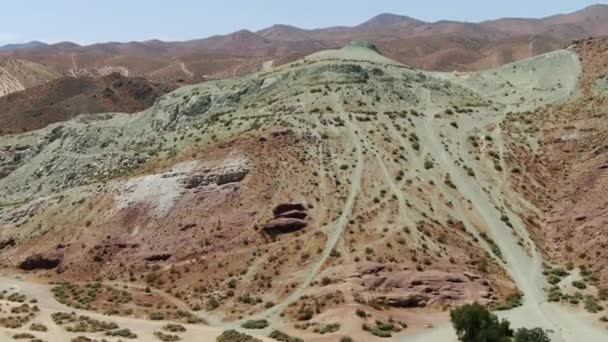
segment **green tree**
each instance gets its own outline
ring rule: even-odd
[[[483,306],[477,303],[472,304],[467,304],[455,309],[450,312],[450,318],[460,340],[464,342],[510,342],[514,332],[510,329],[510,323],[505,320],[499,321],[498,317],[490,312]]]
[[[521,328],[516,331],[514,337],[514,341],[517,342],[551,342],[551,341],[547,334],[543,329],[539,328],[528,329],[526,328]]]

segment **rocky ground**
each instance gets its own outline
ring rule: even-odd
[[[132,297],[145,290],[155,311],[125,307],[117,313],[127,321],[150,313],[171,321],[190,317],[221,330],[251,326],[250,320],[266,320],[271,324],[254,334],[267,336],[275,329],[312,341],[336,340],[345,335],[368,341],[383,333],[396,338],[454,338],[445,324],[445,310],[464,302],[479,301],[506,312],[516,326],[531,325],[552,329],[554,341],[569,341],[583,330],[590,342],[604,338],[597,318],[571,314],[560,306],[548,306],[549,284],[575,250],[560,244],[564,224],[554,224],[557,211],[546,209],[550,201],[556,209],[567,204],[547,197],[570,188],[557,184],[574,184],[584,177],[552,169],[567,164],[549,160],[548,126],[541,126],[532,113],[549,111],[586,95],[602,102],[602,85],[595,70],[606,70],[583,42],[568,50],[563,50],[479,73],[433,73],[416,70],[383,57],[371,44],[358,43],[339,50],[318,53],[284,66],[239,78],[184,87],[164,96],[142,113],[85,115],[35,131],[0,137],[0,260],[7,274],[19,273],[30,281],[123,287]],[[576,258],[564,283],[584,278],[591,267]],[[604,280],[600,276],[583,295],[599,292]],[[104,310],[103,296],[99,296],[87,309]],[[600,211],[573,222],[601,221]],[[559,175],[565,182],[548,185],[547,177]]]

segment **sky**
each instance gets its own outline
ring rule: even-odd
[[[0,45],[38,40],[50,43],[72,41],[81,44],[90,44],[98,42],[158,39],[172,41],[202,38],[217,34],[225,34],[242,29],[257,30],[276,24],[287,24],[304,28],[316,28],[342,25],[351,26],[361,23],[380,13],[391,13],[405,15],[427,21],[435,21],[445,19],[476,22],[504,17],[542,17],[562,13],[572,12],[597,3],[608,4],[607,0],[427,0],[197,0],[20,0],[0,0]]]

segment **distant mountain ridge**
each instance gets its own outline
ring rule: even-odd
[[[241,30],[232,33],[185,41],[169,42],[154,40],[139,42],[107,42],[83,46],[69,42],[50,44],[35,42],[7,45],[0,48],[0,56],[9,56],[43,65],[64,75],[80,73],[84,70],[119,69],[132,75],[143,76],[154,82],[171,84],[196,83],[209,79],[225,78],[260,70],[266,62],[272,61],[271,65],[278,65],[289,62],[318,51],[340,47],[355,39],[373,42],[388,57],[408,65],[426,70],[449,71],[467,71],[488,68],[562,48],[574,40],[595,36],[608,35],[608,5],[595,5],[573,13],[556,15],[538,19],[510,18],[490,20],[474,23],[445,20],[428,22],[407,16],[388,13],[380,14],[358,25],[349,27],[341,26],[312,29],[306,29],[284,24],[278,24],[257,31]]]
[[[14,44],[7,44],[0,46],[0,51],[5,51],[21,49],[40,47],[44,47],[49,45],[48,44],[38,41],[29,41],[31,42],[24,43],[18,44],[20,43]]]

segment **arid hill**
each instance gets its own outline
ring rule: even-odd
[[[134,114],[114,113],[84,115],[34,131],[0,137],[0,264],[6,274],[22,276],[24,282],[2,277],[2,284],[13,285],[41,299],[44,310],[34,316],[60,332],[66,330],[48,317],[52,311],[70,312],[52,299],[90,314],[112,312],[106,318],[132,330],[144,340],[154,339],[154,319],[196,323],[190,329],[208,328],[205,336],[216,336],[218,330],[260,328],[253,334],[268,336],[275,329],[309,342],[352,336],[355,340],[376,341],[382,336],[417,341],[453,341],[455,336],[447,320],[446,309],[474,300],[486,304],[518,326],[547,328],[553,341],[604,341],[607,335],[598,307],[606,305],[606,271],[595,257],[602,256],[602,173],[605,156],[600,128],[606,89],[605,40],[586,40],[564,49],[479,72],[425,72],[382,56],[382,48],[358,41],[339,49],[325,50],[279,66],[243,76],[182,87],[159,98],[150,108]],[[57,281],[52,297],[36,282]],[[598,118],[593,128],[576,121],[577,116]],[[579,245],[571,245],[563,239],[571,234]]]

